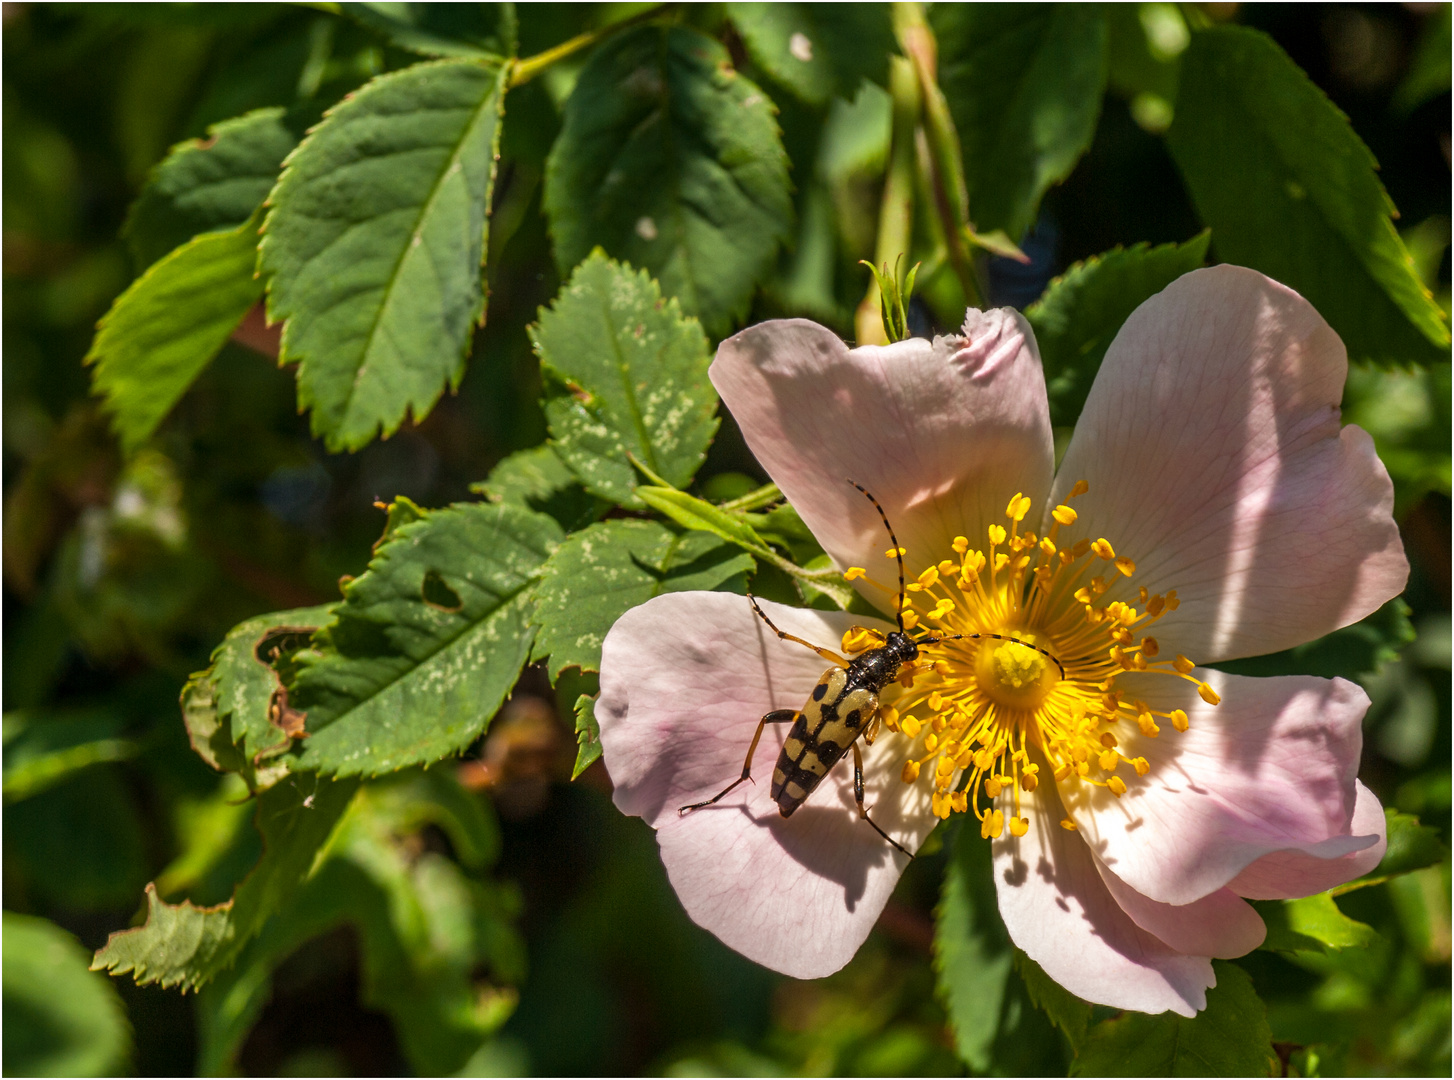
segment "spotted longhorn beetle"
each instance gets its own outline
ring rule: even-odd
[[[793,723],[773,772],[771,795],[784,819],[790,816],[812,793],[851,746],[854,760],[854,793],[860,819],[872,826],[886,842],[913,859],[913,855],[870,818],[864,800],[862,757],[857,739],[871,745],[878,732],[880,717],[880,692],[897,678],[903,666],[919,658],[919,648],[949,640],[986,638],[1015,642],[1048,656],[1065,675],[1059,661],[1045,650],[1012,637],[989,632],[914,640],[905,629],[902,613],[906,595],[903,553],[881,504],[863,487],[851,479],[847,481],[872,502],[886,528],[898,563],[899,590],[896,614],[898,629],[888,634],[884,645],[866,650],[850,659],[777,628],[749,592],[748,599],[757,616],[782,640],[797,642],[835,664],[821,675],[802,710],[782,709],[770,711],[761,718],[748,749],[741,776],[711,799],[679,808],[681,815],[715,804],[751,777],[752,759],[767,723]]]

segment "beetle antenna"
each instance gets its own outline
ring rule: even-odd
[[[865,488],[849,477],[847,481],[869,499],[878,512],[890,537],[898,566],[899,590],[896,617],[899,633],[906,633],[902,612],[906,597],[905,573],[902,552],[886,513],[876,498]]]
[[[990,633],[959,634],[936,638],[929,638],[916,641],[916,644],[922,646],[938,644],[942,642],[963,639],[979,639],[986,638],[1015,643],[1038,652],[1054,663],[1059,671],[1062,681],[1066,678],[1065,668],[1059,659],[1046,649],[1010,636]]]

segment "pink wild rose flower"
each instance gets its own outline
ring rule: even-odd
[[[882,521],[849,477],[879,498],[902,546],[910,582],[904,621],[919,638],[999,634],[933,644],[883,692],[879,729],[865,753],[866,802],[876,823],[911,852],[951,813],[973,813],[992,847],[1000,911],[1013,941],[1073,994],[1117,1008],[1194,1015],[1215,983],[1211,958],[1242,956],[1262,942],[1265,925],[1246,900],[1307,896],[1369,871],[1385,849],[1384,814],[1357,778],[1366,694],[1346,679],[1238,677],[1195,666],[1286,649],[1363,618],[1403,589],[1408,567],[1391,513],[1393,487],[1365,431],[1339,423],[1347,353],[1329,325],[1295,292],[1249,269],[1222,265],[1186,275],[1136,309],[1110,347],[1057,473],[1042,369],[1030,327],[1015,310],[968,311],[961,335],[850,349],[828,330],[802,319],[763,323],[722,342],[709,374],[755,455],[838,566],[885,619],[762,604],[781,630],[850,654],[879,643],[898,603],[897,572]],[[689,592],[662,595],[619,618],[604,642],[596,716],[618,808],[653,825],[670,880],[691,918],[750,959],[797,978],[823,977],[845,965],[868,935],[908,861],[856,815],[850,754],[788,819],[770,798],[768,782],[788,725],[768,725],[754,758],[754,777],[716,805],[679,816],[738,777],[758,720],[771,709],[801,709],[827,662],[805,647],[779,640],[738,594]]]

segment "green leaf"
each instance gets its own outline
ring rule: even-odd
[[[764,541],[746,520],[744,515],[731,513],[686,493],[669,488],[643,486],[636,489],[637,496],[649,507],[658,511],[686,528],[710,533],[746,549],[760,553],[769,551]]]
[[[823,105],[834,95],[850,100],[864,79],[883,84],[887,81],[887,57],[897,50],[889,11],[885,5],[841,3],[758,3],[736,2],[726,4],[728,16],[736,27],[753,61],[773,78],[809,104]]]
[[[337,5],[339,12],[380,36],[393,45],[421,55],[444,57],[502,57],[514,51],[513,13],[505,16],[502,4],[461,4],[377,2],[359,3],[344,2]]]
[[[471,485],[471,491],[485,496],[492,502],[512,502],[528,504],[549,499],[577,482],[574,474],[549,444],[542,445],[514,453],[500,461],[490,472],[485,480]]]
[[[1364,619],[1313,641],[1278,653],[1215,664],[1215,668],[1235,674],[1259,677],[1293,674],[1308,674],[1329,678],[1337,676],[1353,678],[1372,673],[1397,658],[1399,651],[1416,636],[1408,617],[1410,609],[1401,598],[1395,597]]]
[[[257,220],[252,218],[234,230],[198,235],[154,264],[120,295],[102,320],[85,362],[94,363],[93,388],[104,398],[115,430],[128,454],[142,445],[224,344],[248,310],[262,298],[262,285],[254,275],[257,241]]]
[[[663,302],[657,286],[647,273],[618,265],[597,251],[576,270],[549,309],[543,309],[531,335],[549,388],[544,406],[556,452],[592,494],[615,502],[632,504],[637,475],[628,458],[630,453],[675,487],[685,487],[703,461],[718,424],[715,414],[717,399],[706,374],[711,359],[705,335],[695,320],[683,318],[676,301]]]
[[[137,753],[136,743],[120,736],[125,724],[120,717],[106,714],[63,718],[43,718],[14,711],[4,716],[3,753],[3,799],[8,804],[36,795],[93,764],[126,760]]]
[[[471,484],[470,491],[483,495],[492,502],[513,502],[550,515],[567,531],[582,527],[600,517],[610,505],[585,491],[579,480],[551,445],[545,444],[508,455],[494,467],[484,481]]]
[[[315,634],[314,647],[298,654],[299,671],[289,684],[292,706],[307,712],[307,738],[297,750],[296,768],[346,775],[374,775],[456,754],[482,733],[515,682],[532,646],[531,585],[563,534],[551,518],[512,504],[456,504],[399,527],[378,549],[366,573],[344,585],[344,601],[334,608],[334,620]]]
[[[1154,1016],[1131,1012],[1092,1028],[1073,1067],[1074,1076],[1267,1076],[1280,1074],[1280,1063],[1273,1049],[1265,1008],[1245,970],[1225,961],[1213,961],[1218,985],[1207,993],[1207,1008],[1191,1020],[1170,1012]]]
[[[284,160],[300,139],[282,108],[263,108],[208,127],[206,139],[192,139],[174,146],[165,159],[153,169],[145,187],[131,207],[122,231],[139,266],[148,266],[200,233],[234,229],[246,222],[261,205],[275,183]]]
[[[939,994],[944,1000],[958,1055],[977,1073],[990,1069],[994,1044],[1000,1027],[1014,951],[998,911],[988,842],[961,824],[955,832],[935,919],[934,962]]]
[[[377,78],[333,108],[291,155],[270,197],[259,261],[268,278],[269,320],[285,320],[279,363],[298,362],[299,405],[312,410],[312,430],[333,450],[356,449],[397,429],[409,411],[417,421],[427,414],[446,386],[458,387],[475,328],[486,309],[481,276],[507,68],[493,63],[452,60],[422,63]]]
[[[1065,1035],[1072,1048],[1078,1052],[1088,1034],[1092,1013],[1092,1005],[1071,993],[1048,976],[1038,964],[1017,948],[1015,954],[1015,966],[1024,983],[1030,999]]]
[[[405,1058],[419,1076],[453,1074],[508,1017],[517,999],[512,984],[523,976],[524,949],[511,922],[516,904],[510,891],[481,878],[479,872],[495,862],[499,848],[498,829],[483,804],[441,770],[409,772],[364,786],[338,827],[320,864],[294,897],[199,997],[200,1071],[207,1076],[238,1073],[237,1053],[270,997],[275,970],[306,941],[343,924],[355,928],[362,951],[360,998],[364,1006],[388,1014]],[[458,862],[429,849],[422,834],[430,825],[446,833]]]
[[[1387,850],[1379,864],[1370,874],[1332,889],[1332,895],[1337,895],[1399,875],[1422,869],[1437,864],[1449,856],[1437,828],[1422,825],[1416,817],[1387,806],[1385,812],[1387,827]]]
[[[612,624],[627,611],[664,592],[745,588],[745,577],[755,566],[751,557],[703,532],[675,533],[660,522],[617,519],[598,523],[566,539],[547,564],[536,594],[536,620],[540,627],[534,655],[537,659],[549,656],[549,675],[553,682],[564,668],[577,667],[585,671],[599,671],[601,645]]]
[[[940,44],[939,80],[961,140],[970,200],[970,218],[981,233],[1002,230],[1016,242],[1035,219],[1040,201],[1047,190],[1067,177],[1094,136],[1107,74],[1107,37],[1104,19],[1098,5],[1068,4],[934,5],[929,18]]]
[[[1267,935],[1260,948],[1267,950],[1288,953],[1303,951],[1321,952],[1330,949],[1339,950],[1352,947],[1365,947],[1379,937],[1373,927],[1342,914],[1330,891],[1307,897],[1282,901],[1262,901],[1253,903],[1267,926]]]
[[[1375,160],[1343,115],[1267,35],[1245,27],[1221,26],[1196,34],[1184,57],[1177,112],[1166,139],[1202,220],[1213,229],[1217,258],[1257,269],[1296,290],[1312,303],[1342,337],[1351,358],[1389,364],[1430,363],[1448,359],[1449,333],[1392,223],[1394,208],[1377,177]]]
[[[1109,345],[1124,322],[1135,308],[1185,273],[1202,266],[1211,235],[1205,231],[1183,244],[1169,244],[1153,247],[1143,242],[1128,249],[1117,248],[1073,265],[1048,285],[1043,295],[1024,312],[1034,330],[1044,367],[1054,424],[1072,425],[1079,415]]]
[[[575,730],[578,746],[577,756],[573,766],[571,779],[575,780],[592,764],[601,757],[602,751],[600,740],[599,725],[594,714],[594,706],[598,697],[583,694],[578,697],[575,706]]]
[[[562,271],[576,265],[598,245],[613,256],[648,270],[688,313],[700,317],[713,335],[724,335],[732,322],[745,316],[754,289],[774,267],[779,246],[790,237],[793,214],[787,165],[771,103],[761,90],[732,69],[726,49],[709,37],[685,27],[644,26],[605,43],[588,61],[565,107],[562,130],[548,158],[544,200]]]
[[[319,606],[259,615],[234,627],[214,651],[208,668],[191,676],[180,695],[183,718],[193,750],[215,770],[241,773],[254,792],[272,785],[288,774],[292,760],[284,755],[293,744],[294,734],[285,729],[282,708],[289,703],[276,664],[279,658],[288,657],[308,641],[314,631],[332,617],[330,605]]]
[[[131,1051],[131,1032],[121,1000],[108,980],[87,970],[88,952],[68,933],[45,919],[4,911],[3,916],[3,1072],[8,1076],[100,1076],[125,1074]]]
[[[295,776],[258,796],[257,827],[263,838],[265,852],[256,867],[238,887],[232,899],[217,907],[199,908],[188,901],[175,905],[160,900],[155,885],[146,886],[147,920],[141,927],[114,933],[94,957],[91,969],[133,974],[137,983],[196,989],[230,966],[241,950],[273,913],[284,908],[314,865],[315,858],[357,790],[357,781]]]

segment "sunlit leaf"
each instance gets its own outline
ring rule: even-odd
[[[1068,4],[936,4],[929,19],[939,40],[940,84],[949,104],[963,150],[971,220],[980,232],[1004,231],[1015,242],[1034,221],[1041,198],[1048,189],[1065,178],[1091,143],[1098,119],[1107,73],[1105,22],[1098,5]]]
[[[1223,961],[1214,961],[1218,985],[1207,993],[1207,1008],[1190,1019],[1170,1012],[1154,1015],[1130,1012],[1092,1027],[1073,1066],[1073,1075],[1090,1076],[1202,1077],[1207,1076],[1268,1076],[1281,1074],[1280,1062],[1274,1051],[1265,1008],[1250,978],[1239,966]]]
[[[833,95],[851,99],[865,78],[883,85],[887,79],[887,58],[897,49],[889,10],[884,5],[844,3],[758,3],[738,2],[726,4],[728,15],[741,34],[751,58],[774,79],[811,104],[824,105]]]
[[[1379,937],[1373,927],[1344,915],[1329,892],[1291,900],[1257,902],[1255,906],[1267,927],[1267,936],[1260,948],[1282,952],[1317,951],[1367,946]]]
[[[1450,338],[1440,311],[1421,282],[1391,219],[1395,208],[1379,181],[1373,156],[1351,127],[1346,118],[1267,35],[1246,27],[1221,26],[1196,34],[1184,57],[1177,112],[1166,139],[1202,220],[1211,227],[1217,258],[1257,269],[1299,292],[1316,307],[1343,339],[1351,358],[1388,364],[1429,363],[1448,359]]]
[[[262,298],[262,284],[254,275],[257,252],[257,220],[251,219],[235,229],[198,235],[157,262],[131,284],[102,319],[85,362],[95,364],[93,383],[113,418],[113,426],[128,453],[143,444],[224,344],[248,310]]]
[[[48,920],[7,911],[3,915],[3,1072],[8,1076],[105,1076],[125,1073],[131,1047],[131,1032],[122,1003],[110,981],[87,970],[88,953],[72,936]]]
[[[679,534],[656,521],[612,520],[598,523],[569,537],[549,560],[536,593],[536,616],[540,629],[535,648],[535,658],[549,657],[549,671],[552,681],[566,666],[599,671],[601,642],[615,621],[630,609],[666,592],[720,589],[735,582],[741,588],[755,565],[751,556],[709,534],[691,531]]]
[[[200,233],[234,229],[248,220],[263,202],[276,181],[285,156],[297,145],[299,135],[281,107],[260,109],[208,127],[206,138],[189,140],[175,146],[153,170],[143,190],[131,208],[122,229],[139,266],[148,266]]]
[[[343,774],[378,774],[456,754],[481,734],[516,680],[533,642],[531,587],[543,563],[562,538],[559,526],[549,517],[512,504],[455,504],[397,528],[376,552],[365,573],[343,585],[344,601],[334,608],[334,619],[315,634],[314,647],[297,655],[299,671],[289,684],[292,706],[306,712],[308,737],[298,746],[296,768]]]
[[[1127,249],[1117,248],[1073,265],[1048,285],[1042,297],[1026,310],[1043,360],[1053,422],[1060,425],[1072,425],[1079,415],[1104,355],[1119,329],[1134,309],[1180,276],[1203,265],[1210,236],[1206,231],[1183,244],[1168,244],[1155,247],[1142,243]]]
[[[673,485],[684,488],[696,472],[717,429],[716,395],[705,374],[711,359],[706,338],[696,320],[683,318],[676,301],[665,301],[648,274],[616,264],[597,252],[579,266],[549,309],[543,310],[532,334],[548,389],[544,407],[557,453],[591,493],[616,502],[629,502],[638,477],[628,453]]]
[[[280,363],[298,362],[299,405],[312,411],[312,428],[334,450],[357,449],[380,433],[392,434],[408,413],[422,419],[446,387],[458,386],[475,328],[485,312],[481,273],[504,95],[505,67],[487,62],[449,60],[423,63],[379,77],[332,109],[290,157],[270,199],[259,261],[268,278],[268,318],[285,320]]]
[[[651,271],[666,292],[718,336],[745,313],[754,288],[773,267],[779,245],[789,238],[793,215],[786,159],[771,104],[762,91],[732,69],[726,49],[711,38],[685,27],[646,26],[623,34],[601,47],[588,61],[565,108],[564,126],[547,163],[545,202],[562,271],[574,266],[599,245],[610,255]]]
[[[113,933],[92,961],[92,969],[132,974],[137,983],[197,989],[233,963],[245,944],[260,930],[269,917],[289,903],[357,789],[357,781],[295,776],[258,796],[256,823],[264,842],[264,855],[230,900],[216,907],[198,908],[188,901],[174,905],[161,901],[153,884],[146,888],[147,921],[138,928]]]
[[[1441,839],[1437,828],[1422,825],[1417,817],[1402,813],[1390,807],[1385,809],[1387,824],[1387,848],[1384,856],[1369,878],[1381,878],[1406,873],[1433,865],[1448,857],[1448,850]],[[1339,888],[1346,891],[1347,885]]]

